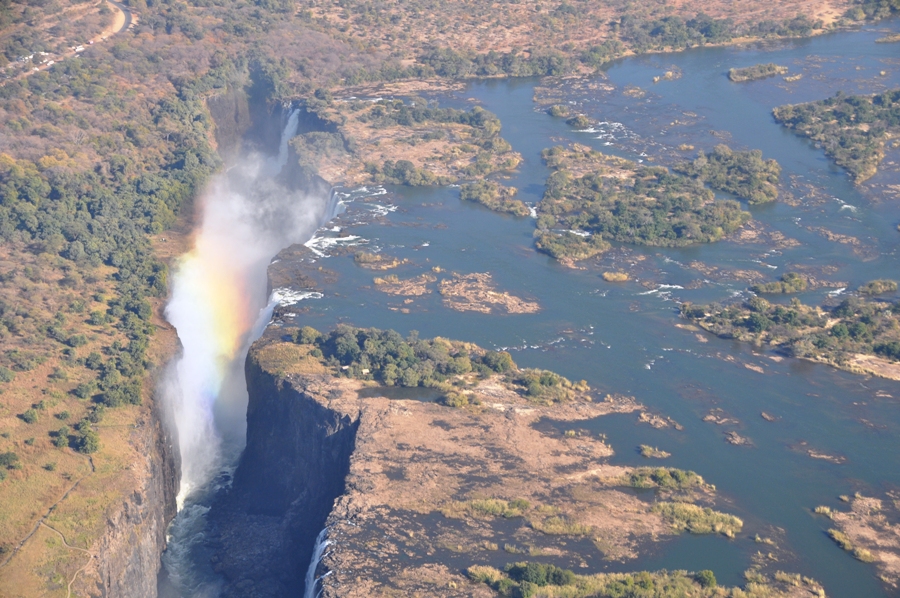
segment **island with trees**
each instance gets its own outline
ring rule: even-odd
[[[786,74],[788,71],[788,67],[782,66],[772,63],[759,64],[748,67],[738,68],[731,68],[728,73],[728,78],[733,82],[743,82],[759,80],[778,75]]]
[[[538,206],[536,244],[539,249],[557,258],[583,259],[604,251],[609,248],[609,241],[655,246],[681,246],[718,241],[750,220],[750,216],[736,201],[715,199],[714,194],[698,179],[672,172],[663,167],[641,165],[625,159],[609,156],[583,146],[576,145],[569,148],[555,147],[543,151],[544,160],[552,170],[543,199]]]
[[[693,161],[680,163],[672,167],[674,171],[693,177],[715,189],[733,194],[753,205],[774,201],[778,196],[778,185],[781,172],[781,166],[773,159],[764,159],[760,150],[734,151],[726,145],[720,143],[708,154],[701,151]]]
[[[778,122],[798,135],[811,139],[839,166],[845,169],[856,183],[860,183],[872,177],[883,159],[886,141],[900,133],[900,90],[894,90],[870,96],[847,95],[842,92],[824,100],[774,108],[773,115]]]
[[[706,330],[724,338],[731,338],[773,348],[789,355],[821,362],[853,372],[862,372],[900,380],[900,302],[849,297],[833,308],[804,305],[795,297],[787,304],[772,303],[761,297],[755,296],[741,303],[700,305],[685,303],[681,308],[682,315]]]

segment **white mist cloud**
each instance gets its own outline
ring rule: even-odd
[[[193,249],[180,260],[173,278],[173,291],[165,315],[177,330],[183,349],[161,385],[162,395],[174,415],[182,468],[179,509],[187,497],[204,487],[224,468],[234,465],[245,443],[247,395],[243,364],[250,345],[262,332],[271,315],[272,306],[268,305],[266,269],[272,258],[285,246],[307,241],[329,215],[329,197],[311,197],[286,187],[276,179],[288,159],[287,140],[297,132],[298,112],[293,111],[285,128],[278,157],[266,158],[257,154],[244,156],[235,167],[214,177],[201,197],[202,214]]]

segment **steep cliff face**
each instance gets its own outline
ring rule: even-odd
[[[174,444],[162,424],[165,415],[158,412],[159,403],[155,403],[132,432],[130,441],[143,458],[132,463],[130,473],[135,482],[132,493],[123,496],[121,503],[106,515],[106,533],[89,549],[93,557],[81,574],[77,576],[72,588],[72,595],[99,597],[155,598],[157,594],[157,578],[160,565],[160,555],[166,544],[166,528],[175,513],[175,500],[178,479],[176,458],[173,450]]]
[[[216,569],[229,581],[223,596],[260,597],[301,595],[307,567],[311,557],[315,538],[324,525],[336,497],[342,494],[360,416],[354,405],[324,403],[310,388],[314,381],[283,378],[264,371],[251,353],[247,366],[249,396],[247,446],[236,473],[232,491],[212,509],[211,520],[218,549],[213,559]]]

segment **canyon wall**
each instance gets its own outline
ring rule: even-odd
[[[264,370],[251,354],[246,367],[249,395],[247,447],[241,459],[232,490],[210,513],[218,549],[214,557],[215,569],[227,579],[228,585],[223,595],[227,597],[273,597],[302,595],[305,576],[317,535],[324,526],[335,499],[342,494],[359,421],[359,410],[323,403],[306,385],[315,383],[308,380],[289,381]]]

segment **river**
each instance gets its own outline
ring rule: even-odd
[[[463,93],[441,98],[442,105],[469,106],[473,100],[500,117],[504,136],[525,161],[506,183],[518,188],[523,201],[539,202],[548,171],[539,158],[543,148],[577,141],[608,153],[665,164],[694,155],[675,149],[683,143],[707,150],[724,141],[736,149],[759,149],[782,164],[782,202],[749,209],[765,230],[799,241],[798,246],[781,248],[728,241],[682,249],[616,247],[601,263],[609,267],[629,266],[637,280],[607,284],[599,275],[603,268],[569,269],[533,249],[533,220],[502,215],[460,201],[458,187],[343,190],[347,211],[311,242],[322,255],[317,262],[339,275],[322,296],[296,304],[296,322],[327,330],[338,322],[444,336],[510,350],[519,365],[550,369],[608,392],[633,395],[650,409],[678,421],[684,430],[650,428],[629,416],[606,417],[583,425],[607,436],[617,452],[612,464],[647,465],[634,448],[645,443],[673,453],[665,465],[695,470],[715,486],[731,512],[746,520],[744,531],[737,539],[686,536],[651,547],[643,558],[626,563],[590,562],[594,571],[670,568],[713,569],[721,584],[738,584],[760,549],[754,534],[776,539],[777,569],[805,574],[821,582],[830,596],[887,596],[872,566],[855,560],[826,536],[829,521],[812,513],[817,504],[840,508],[839,495],[859,492],[869,495],[900,488],[897,435],[900,430],[900,383],[854,375],[825,366],[778,356],[743,344],[679,328],[678,301],[721,301],[746,292],[747,282],[705,276],[688,264],[765,272],[771,280],[800,265],[853,288],[873,278],[900,276],[897,195],[899,150],[888,150],[883,171],[858,188],[811,143],[784,130],[770,116],[774,106],[826,98],[836,92],[869,93],[900,87],[898,44],[875,44],[874,39],[900,29],[898,20],[814,38],[634,57],[615,62],[589,85],[571,79],[556,83],[571,103],[597,123],[590,132],[576,132],[532,102],[540,80],[473,81]],[[411,303],[375,290],[372,271],[356,267],[351,254],[360,247],[411,260],[393,272],[403,279],[438,267],[460,273],[491,272],[499,289],[540,302],[541,312],[529,315],[489,315],[445,309],[437,292],[415,298]],[[740,84],[728,82],[726,70],[762,62],[786,65],[803,79],[788,83],[780,77]],[[857,246],[829,241],[816,230],[820,227],[859,239]],[[723,427],[701,420],[714,408],[739,422]],[[753,447],[732,446],[723,440],[727,429],[752,439]],[[804,303],[821,303],[834,288],[799,294]],[[809,457],[809,450],[843,458],[842,464]],[[652,84],[652,77],[679,70],[681,78]],[[642,87],[644,94],[626,93],[629,86]],[[335,224],[353,237],[340,239]]]

